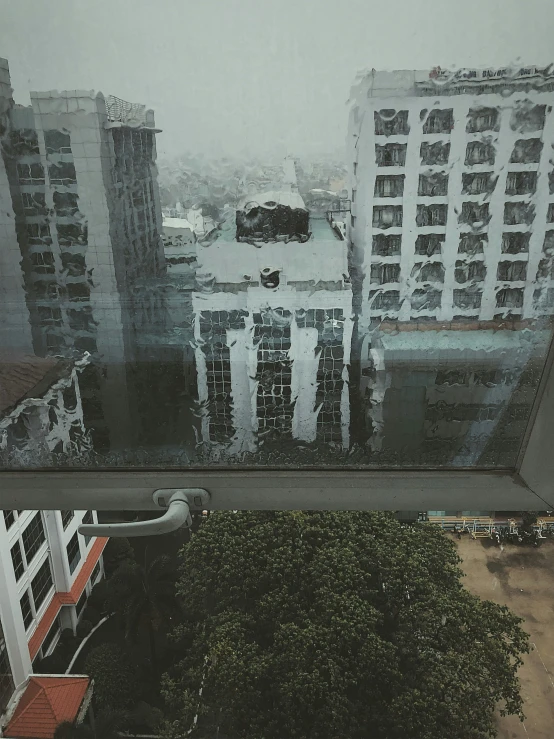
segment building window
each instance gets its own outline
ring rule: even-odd
[[[44,602],[48,594],[53,587],[53,583],[50,566],[50,561],[48,557],[41,566],[31,583],[31,588],[36,612],[38,612],[41,606]]]
[[[464,223],[474,227],[481,225],[486,225],[490,219],[489,212],[489,203],[480,204],[472,202],[464,202],[462,205],[462,210],[458,220],[460,223]]]
[[[400,197],[403,195],[404,185],[404,175],[399,175],[397,176],[377,176],[375,182],[374,197]]]
[[[6,529],[8,531],[15,522],[15,516],[14,511],[9,510],[4,510],[3,512]]]
[[[21,194],[23,208],[26,216],[31,216],[46,215],[48,210],[45,201],[45,193],[37,192],[28,193],[26,192]]]
[[[354,162],[353,165],[353,174],[356,175],[357,173],[357,162]]]
[[[351,214],[351,227],[354,228],[355,228],[356,224],[356,216],[355,216]]]
[[[446,196],[448,192],[448,175],[440,173],[433,173],[419,176],[418,196],[429,196],[433,197],[438,196]]]
[[[32,623],[34,618],[32,610],[29,596],[28,591],[25,591],[20,599],[20,606],[22,614],[24,624],[26,631]]]
[[[417,276],[416,278],[417,282],[435,282],[442,283],[444,280],[444,266],[439,262],[422,263],[420,262],[415,265],[413,272]]]
[[[533,193],[536,191],[537,177],[537,172],[513,172],[508,173],[505,191],[507,195],[520,195]]]
[[[417,206],[416,223],[418,227],[435,226],[445,226],[447,219],[447,204],[427,205],[421,205],[421,204]]]
[[[445,238],[445,236],[441,234],[420,234],[417,238],[415,248],[415,254],[430,256],[437,254],[441,254],[442,248]]]
[[[464,289],[455,289],[453,292],[453,300],[454,306],[463,309],[477,309],[481,307],[482,291],[478,290]]]
[[[29,524],[25,529],[22,535],[23,544],[28,567],[30,565],[33,559],[45,541],[45,535],[44,528],[40,512],[37,512]]]
[[[51,244],[52,242],[49,225],[46,223],[30,223],[25,225],[29,244],[33,245]]]
[[[492,144],[479,141],[467,143],[466,152],[465,165],[469,166],[477,164],[494,164],[495,160],[495,148]]]
[[[55,265],[53,252],[48,251],[31,253],[30,257],[32,269],[36,274],[55,274]]]
[[[85,515],[83,516],[82,523],[88,525],[93,524],[94,522],[93,515],[92,511],[87,511]],[[86,547],[88,547],[92,537],[88,536],[84,536],[85,546]]]
[[[400,306],[400,295],[399,291],[393,291],[382,292],[372,291],[369,294],[370,309],[381,310],[390,310],[397,311]]]
[[[374,236],[373,235],[372,254],[380,256],[390,256],[399,255],[401,251],[401,235],[389,235],[379,234]]]
[[[397,283],[400,278],[400,265],[396,263],[387,263],[385,264],[375,264],[371,265],[371,275],[370,280],[371,284],[378,284]]]
[[[484,252],[484,248],[488,243],[488,236],[485,234],[461,234],[458,251],[460,253],[465,253],[471,255]]]
[[[454,126],[453,113],[453,109],[434,109],[430,111],[425,119],[423,126],[423,133],[426,134],[440,133],[449,134],[452,130]],[[427,115],[427,111],[422,111],[423,116]]]
[[[59,308],[47,306],[38,306],[38,310],[39,318],[41,325],[53,325],[62,326],[62,316],[61,309]]]
[[[492,172],[480,172],[476,173],[464,173],[462,176],[462,181],[463,193],[473,195],[491,193],[494,189],[496,182],[496,178],[494,177]]]
[[[511,115],[510,126],[512,130],[524,133],[541,130],[545,123],[546,105],[535,105],[530,108],[528,102],[522,104],[516,105]]]
[[[357,191],[356,189],[352,189],[352,191],[351,202],[354,203],[356,202],[356,197]]]
[[[21,185],[30,184],[38,184],[45,185],[45,180],[44,169],[40,163],[34,163],[32,164],[18,164],[17,167],[18,178]]]
[[[17,582],[19,580],[25,571],[25,567],[22,554],[21,547],[19,541],[15,541],[17,542],[12,546],[11,551],[11,555],[14,572]]]
[[[0,715],[4,712],[13,694],[15,687],[5,641],[2,631],[0,626]]]
[[[90,580],[91,585],[94,585],[98,579],[101,573],[101,570],[100,561],[98,561],[95,566],[92,572]]]
[[[79,198],[76,193],[67,193],[54,191],[53,196],[54,208],[58,217],[73,217],[79,210],[78,202]]]
[[[81,558],[79,543],[77,533],[75,533],[67,545],[66,549],[68,561],[69,563],[70,573],[74,572]]]
[[[496,108],[491,108],[481,107],[483,108],[472,109],[469,111],[468,120],[466,127],[466,132],[471,133],[477,133],[485,131],[498,131],[500,124],[499,110]]]
[[[412,310],[435,310],[441,308],[441,300],[442,294],[441,290],[427,288],[425,289],[418,289],[414,290],[410,298]]]
[[[62,131],[55,129],[44,130],[45,145],[47,153],[60,153],[71,154],[70,141],[70,137],[69,133],[65,133]]]
[[[42,653],[43,657],[47,655],[49,649],[58,635],[60,631],[60,625],[59,618],[56,618],[44,640],[42,644]]]
[[[56,226],[60,246],[87,245],[88,237],[88,229],[86,225],[70,224],[62,224],[58,223]]]
[[[394,135],[406,135],[409,133],[408,116],[408,111],[400,111],[386,109],[374,112],[375,134],[387,136]]]
[[[502,237],[502,253],[516,254],[517,253],[528,252],[529,248],[530,233],[516,232],[512,232],[508,233],[504,233]]]
[[[77,183],[75,167],[73,163],[69,162],[60,162],[57,164],[50,164],[49,169],[50,183],[67,186]]]
[[[510,202],[504,204],[504,224],[509,225],[530,224],[534,219],[534,208],[533,204],[524,202]]]
[[[502,281],[525,281],[526,279],[527,263],[523,261],[506,261],[504,262],[499,262],[497,269],[497,280]]]
[[[486,265],[481,261],[475,261],[467,263],[462,261],[456,261],[455,266],[455,279],[457,283],[462,284],[468,282],[480,282],[485,279],[486,271]]]
[[[403,216],[402,206],[378,206],[373,208],[373,227],[385,229],[392,227],[398,227],[402,226],[402,214]]]
[[[539,163],[543,145],[541,139],[522,139],[517,141],[516,141],[510,160],[511,163]]]
[[[64,531],[65,530],[74,517],[74,511],[60,511],[61,515],[62,523]]]
[[[381,146],[375,145],[376,162],[378,166],[397,166],[401,167],[405,166],[407,144],[388,144]]]
[[[553,223],[554,221],[554,203],[550,203],[548,207],[547,216],[547,222],[549,223]]]
[[[87,600],[87,596],[86,589],[85,589],[79,599],[76,605],[76,615],[79,616],[83,610],[86,604]]]
[[[523,289],[505,288],[506,289],[499,290],[496,295],[496,307],[515,308],[521,308],[523,304]]]
[[[427,142],[423,142],[420,149],[421,163],[424,165],[430,165],[447,164],[448,162],[450,150],[450,143],[445,144],[441,142],[431,143]]]
[[[82,300],[90,300],[90,289],[88,285],[84,282],[74,282],[67,284],[67,291],[69,300],[75,301]]]

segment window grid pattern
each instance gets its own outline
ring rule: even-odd
[[[281,310],[277,318],[271,311],[254,314],[254,342],[258,344],[257,357],[257,413],[259,433],[270,432],[282,438],[290,438],[292,434],[292,422],[294,410],[292,399],[292,362],[289,356],[291,345],[290,323],[292,316],[289,311]],[[282,321],[287,325],[279,325]]]
[[[454,279],[458,284],[476,280],[476,286],[453,290],[450,305],[443,305],[440,291],[424,301],[420,290],[410,292],[410,274],[406,274],[402,265],[399,277],[390,265],[379,261],[379,257],[394,257],[397,264],[414,267],[414,261],[403,259],[403,235],[388,237],[386,229],[403,229],[405,217],[402,206],[376,204],[372,205],[373,237],[371,244],[371,289],[367,294],[371,316],[394,318],[403,305],[402,315],[416,320],[422,303],[428,311],[433,305],[440,306],[434,318],[445,320],[459,319],[456,308],[469,317],[487,319],[521,315],[526,287],[509,287],[506,283],[528,281],[531,277],[527,268],[531,230],[536,227],[534,200],[528,197],[546,186],[549,202],[546,220],[547,230],[554,221],[554,169],[540,177],[539,170],[544,145],[541,133],[550,109],[543,105],[515,107],[508,118],[502,119],[499,106],[467,108],[465,115],[454,121],[453,108],[416,109],[399,117],[400,111],[387,110],[385,101],[377,101],[375,115],[375,162],[374,197],[406,197],[402,169],[406,163],[408,147],[417,146],[421,168],[416,182],[417,192],[409,192],[410,196],[420,196],[416,208],[416,228],[433,228],[428,242],[416,235],[415,254],[444,259],[444,244],[436,240],[438,231],[455,228],[447,222],[451,218],[444,198],[454,195],[449,186],[449,165],[452,157],[450,135],[460,124],[466,132],[462,150],[454,153],[461,161],[461,183],[455,183],[459,194],[475,197],[462,198],[461,210],[454,216],[459,237],[458,252],[466,263],[456,262]],[[502,187],[504,212],[499,215],[505,225],[501,239],[501,254],[514,255],[511,264],[499,257],[491,265],[489,248],[490,197],[497,187]],[[540,282],[533,295],[533,306],[550,304],[549,312],[554,312],[550,299],[554,294],[554,229],[546,232],[545,244],[552,244],[552,263],[543,259],[538,266],[537,277]],[[499,131],[508,119],[513,145],[502,151],[506,162],[497,161]],[[400,290],[374,291],[373,284],[388,284],[389,273],[400,281]],[[492,304],[504,309],[504,313],[491,315],[491,301],[483,300],[484,290],[495,290]],[[436,266],[436,272],[442,269],[441,281],[450,282],[442,267]],[[417,126],[420,135],[409,139],[408,134]],[[499,178],[498,167],[507,169],[507,175]],[[381,167],[395,167],[390,177]],[[422,275],[432,271],[420,265]],[[407,297],[410,303],[410,313],[406,315]],[[482,286],[488,271],[487,287]],[[385,136],[395,136],[387,143]],[[408,222],[408,234],[413,233]]]
[[[25,571],[25,565],[23,559],[20,542],[17,540],[10,550],[14,572],[17,581],[19,581]]]
[[[31,603],[28,591],[26,590],[20,598],[20,605],[25,629],[28,629],[32,623],[34,619],[33,612],[32,613]]]
[[[5,640],[1,625],[0,626],[0,715],[4,712],[15,689],[15,686]]]
[[[74,511],[60,511],[62,520],[63,529],[65,530],[74,517]]]

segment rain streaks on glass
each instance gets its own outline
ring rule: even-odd
[[[363,73],[352,88],[345,161],[290,156],[282,160],[181,158],[156,164],[156,117],[147,106],[88,91],[31,93],[31,107],[13,105],[7,61],[0,60],[0,306],[0,464],[4,469],[175,466],[511,467],[515,463],[548,351],[554,305],[554,77],[549,68]]]

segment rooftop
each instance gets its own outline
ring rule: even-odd
[[[64,721],[72,722],[76,720],[90,685],[90,679],[86,676],[31,676],[14,712],[4,732],[4,736],[14,739],[52,739],[57,726]]]
[[[4,352],[0,354],[0,417],[14,407],[21,401],[27,398],[42,396],[68,369],[68,362],[57,358],[44,358],[28,355]]]

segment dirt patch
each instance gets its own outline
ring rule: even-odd
[[[501,548],[470,539],[458,540],[453,537],[463,561],[461,566],[465,574],[464,585],[472,592],[481,597],[507,606],[515,613],[524,619],[523,628],[529,633],[533,651],[526,656],[519,674],[522,688],[526,718],[523,724],[515,717],[497,717],[498,739],[552,739],[554,733],[554,543],[547,540],[538,548],[506,544]]]

